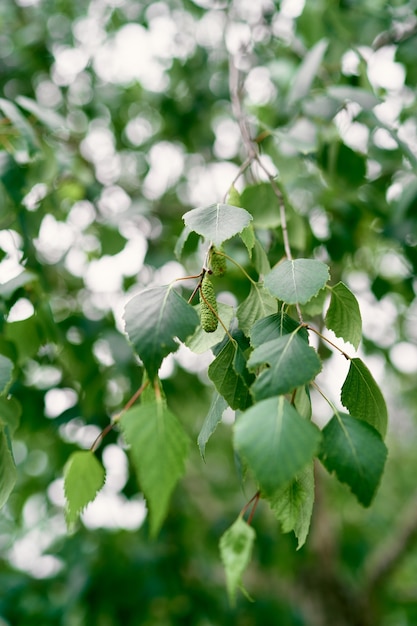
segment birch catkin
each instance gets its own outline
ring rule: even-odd
[[[218,323],[217,313],[218,309],[213,285],[208,275],[205,274],[200,288],[201,292],[200,314],[201,324],[204,331],[209,333],[213,332],[217,329]]]

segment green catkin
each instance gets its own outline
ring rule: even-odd
[[[221,276],[225,273],[226,269],[226,259],[221,252],[222,252],[221,248],[217,250],[214,246],[211,250],[210,259],[210,267],[213,275],[217,276]]]
[[[218,319],[216,315],[218,311],[214,288],[209,276],[205,273],[200,289],[201,289],[200,304],[200,313],[201,325],[204,331],[208,333],[214,332],[217,328],[218,324]],[[209,304],[212,308],[212,309],[207,305]]]

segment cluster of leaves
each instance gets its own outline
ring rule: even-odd
[[[348,485],[361,504],[368,507],[375,494],[385,465],[386,449],[383,441],[387,425],[387,411],[381,391],[363,361],[342,353],[351,363],[341,390],[341,402],[348,412],[340,412],[329,399],[335,414],[321,432],[311,421],[312,411],[309,389],[321,369],[321,362],[316,350],[309,345],[308,332],[321,333],[304,321],[303,306],[306,314],[313,298],[323,306],[327,290],[331,300],[323,321],[336,335],[357,348],[361,337],[361,317],[355,296],[342,282],[330,287],[328,266],[315,259],[285,259],[263,276],[262,269],[253,253],[258,242],[249,211],[229,204],[217,204],[187,212],[184,217],[187,232],[196,232],[210,245],[220,246],[239,233],[258,278],[249,278],[252,290],[233,315],[224,315],[220,305],[218,330],[206,332],[201,327],[196,309],[177,289],[178,282],[145,289],[129,301],[125,310],[126,332],[147,373],[149,387],[138,406],[123,413],[116,419],[128,444],[141,488],[149,505],[151,534],[157,534],[166,515],[170,496],[179,478],[183,475],[189,444],[185,430],[166,404],[158,380],[158,371],[164,358],[178,348],[180,340],[198,353],[210,348],[216,356],[207,370],[215,389],[212,404],[197,441],[204,459],[206,445],[228,406],[235,411],[234,448],[246,470],[252,474],[261,497],[268,501],[284,531],[295,531],[299,547],[306,541],[314,500],[314,458],[318,457],[327,469]],[[68,517],[70,524],[104,484],[104,473],[91,451],[75,453],[67,464],[65,481]],[[242,514],[221,539],[221,552],[226,569],[229,593],[233,600],[254,539],[254,531],[243,521]],[[211,269],[204,267],[194,293],[200,288]],[[290,313],[297,308],[302,321],[294,319]]]

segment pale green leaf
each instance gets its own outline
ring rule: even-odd
[[[140,293],[129,301],[125,308],[124,317],[127,334],[137,353],[143,362],[151,381],[155,378],[164,357],[178,349],[176,338],[184,341],[192,334],[199,322],[199,318],[194,308],[181,297],[172,285],[150,288]]]
[[[242,193],[241,198],[242,204],[250,213],[253,217],[253,224],[255,228],[266,229],[279,227],[281,222],[279,205],[278,200],[270,183],[268,182],[263,182],[253,185],[247,186]]]
[[[327,289],[323,288],[305,304],[301,306],[301,311],[304,317],[309,318],[322,314],[325,304],[327,296]]]
[[[240,415],[234,426],[234,441],[235,447],[253,473],[263,493],[269,497],[286,485],[312,460],[318,449],[321,436],[320,431],[310,422],[300,416],[294,408],[283,396],[266,399],[257,403]]]
[[[193,352],[197,354],[201,354],[212,348],[212,347],[221,342],[225,335],[225,331],[222,325],[219,323],[216,330],[212,333],[205,332],[200,325],[197,328],[193,335],[185,341],[186,346]],[[228,330],[234,315],[234,310],[231,306],[218,302],[217,304],[218,310],[218,314],[224,325]],[[199,315],[200,304],[194,308]]]
[[[39,146],[39,142],[33,129],[27,120],[15,104],[10,101],[0,97],[0,109],[19,133],[26,143],[30,153],[34,152]]]
[[[228,340],[208,369],[208,374],[215,386],[217,390],[225,399],[232,409],[237,409],[244,410],[251,402],[249,386],[253,379],[253,376],[245,375],[246,360],[240,347],[236,344]]]
[[[14,364],[11,360],[4,355],[0,354],[0,394],[8,393],[7,392],[12,381],[13,374]]]
[[[239,306],[237,310],[237,316],[240,328],[244,334],[248,336],[255,322],[260,319],[276,312],[278,304],[276,298],[270,295],[269,291],[267,291],[262,283],[251,284],[250,291],[247,297]]]
[[[369,370],[360,358],[355,358],[351,360],[348,374],[341,390],[341,401],[344,407],[347,408],[350,414],[365,421],[376,429],[384,439],[386,434],[388,417],[387,408],[384,398],[380,389]]]
[[[74,452],[69,458],[64,468],[64,488],[66,500],[66,519],[68,527],[72,527],[85,507],[94,500],[99,490],[103,487],[105,480],[105,470],[92,451],[88,450]]]
[[[151,535],[155,536],[158,532],[166,515],[171,495],[179,479],[185,473],[185,461],[188,453],[189,439],[177,418],[161,403],[154,401],[132,408],[121,417],[120,422],[125,439],[130,448],[130,452],[136,471],[139,484],[147,501],[150,515],[150,527]]]
[[[312,415],[312,408],[310,394],[308,385],[304,385],[306,386],[301,386],[296,389],[293,400],[294,407],[301,416],[309,420],[311,419]]]
[[[314,465],[311,463],[298,473],[291,483],[275,493],[272,497],[268,499],[270,506],[281,526],[282,532],[287,533],[293,531],[298,540],[298,549],[304,545],[308,534],[313,508],[315,492],[314,481]]]
[[[324,428],[322,432],[323,437],[319,456],[324,465],[329,472],[335,472],[340,482],[346,483],[362,505],[369,506],[376,492],[382,475],[387,454],[386,446],[377,430],[362,420],[345,413],[337,413]]]
[[[254,529],[250,526],[239,516],[232,526],[228,528],[222,536],[219,543],[221,558],[225,569],[227,589],[231,605],[235,606],[237,588],[241,588],[243,591],[242,576],[251,559],[252,550],[256,535]]]
[[[183,219],[186,225],[192,230],[211,242],[216,246],[220,246],[223,242],[240,233],[248,226],[253,217],[244,209],[230,205],[217,203],[206,207],[197,208],[190,211],[183,215]]]
[[[245,228],[240,234],[240,237],[242,241],[246,247],[250,258],[252,258],[252,251],[255,245],[255,233],[252,224],[251,224]]]
[[[290,107],[304,98],[309,92],[322,63],[323,58],[328,46],[328,40],[322,39],[315,44],[306,54],[296,74],[288,95],[288,106]]]
[[[11,449],[10,442],[6,427],[2,425],[0,428],[0,509],[6,503],[15,485],[17,476],[16,468]]]
[[[242,208],[243,204],[242,206],[241,198],[240,194],[234,185],[232,185],[229,190],[227,197],[227,201],[226,201],[228,205],[234,206]]]
[[[255,398],[259,400],[278,395],[289,393],[296,388],[309,382],[321,371],[321,362],[315,350],[306,343],[299,334],[295,332],[262,344],[253,351],[248,361],[248,367],[252,369],[266,363],[271,366],[262,371],[257,378],[251,389]]]
[[[327,88],[327,93],[333,98],[339,101],[340,104],[344,104],[348,101],[356,102],[365,110],[371,110],[382,101],[373,93],[362,88],[346,85],[332,85]]]
[[[362,321],[358,303],[355,297],[348,287],[341,282],[331,288],[331,301],[325,319],[326,327],[333,331],[336,336],[353,345],[356,350],[358,348],[362,334]]]
[[[29,112],[48,128],[53,131],[62,130],[66,128],[67,126],[66,120],[52,109],[50,108],[46,109],[39,105],[36,101],[23,96],[18,96],[16,99],[16,103],[22,108]]]
[[[176,257],[180,262],[181,260],[184,246],[188,239],[191,233],[191,229],[186,226],[185,226],[177,240],[174,250],[174,253]]]
[[[329,278],[329,268],[323,263],[313,259],[298,259],[294,260],[285,260],[273,269],[265,278],[264,284],[270,291],[274,295],[280,300],[288,304],[305,304],[321,290],[326,284]]]
[[[260,241],[256,237],[254,247],[252,253],[252,261],[253,265],[258,273],[260,277],[262,277],[270,272],[271,268],[268,257],[265,251],[264,247]]]
[[[206,445],[212,434],[213,434],[222,418],[224,412],[228,406],[227,402],[220,394],[216,392],[213,397],[209,410],[198,437],[198,445],[202,458],[205,459],[205,451]]]

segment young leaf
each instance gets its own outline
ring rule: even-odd
[[[251,284],[249,295],[247,297],[238,307],[237,312],[237,316],[240,328],[244,334],[248,336],[255,322],[261,318],[264,318],[271,314],[276,313],[277,309],[277,301],[275,297],[271,296],[269,292],[265,289],[262,283]]]
[[[291,483],[275,493],[272,497],[268,499],[271,508],[281,525],[282,532],[287,533],[293,531],[298,540],[298,550],[304,545],[308,534],[313,509],[314,499],[314,465],[311,463],[298,473]]]
[[[16,468],[11,449],[9,438],[6,433],[7,427],[0,425],[0,508],[3,507],[15,485],[17,476]]]
[[[252,261],[254,266],[260,277],[266,275],[271,269],[268,257],[262,244],[256,237],[254,247],[252,253]]]
[[[344,407],[348,409],[349,413],[363,420],[375,428],[381,435],[384,438],[386,434],[388,417],[386,404],[380,389],[369,370],[360,358],[355,358],[351,360],[348,374],[341,390],[341,401]]]
[[[250,258],[252,258],[252,251],[255,245],[255,233],[252,224],[249,224],[240,234],[240,238],[246,247]]]
[[[189,439],[179,421],[163,404],[154,401],[132,408],[121,417],[120,422],[125,439],[131,449],[130,451],[140,486],[147,501],[150,513],[150,530],[152,537],[157,534],[166,515],[170,497],[180,477],[184,474],[189,445]]]
[[[316,352],[295,332],[262,344],[253,351],[248,361],[248,367],[252,369],[265,363],[271,366],[262,371],[251,388],[256,399],[260,400],[282,394],[288,393],[314,379],[321,369],[321,362]]]
[[[232,409],[237,409],[244,410],[250,403],[250,396],[248,380],[245,379],[244,373],[244,369],[246,365],[246,360],[240,348],[229,340],[225,345],[211,364],[208,369],[208,375],[216,387],[217,391],[224,397]]]
[[[156,287],[145,290],[130,300],[125,307],[124,317],[126,330],[130,340],[143,363],[151,380],[155,378],[164,357],[178,348],[178,344],[175,340],[176,336],[183,341],[194,331],[199,321],[198,315],[192,306],[187,303],[177,292],[171,284],[167,286]]]
[[[323,39],[318,41],[305,56],[298,70],[288,96],[288,106],[291,107],[296,103],[302,100],[309,92],[312,84],[317,74],[328,46],[328,41]]]
[[[198,437],[198,445],[202,459],[205,459],[205,450],[207,442],[216,429],[228,405],[226,401],[220,394],[216,392],[213,397],[212,402]]]
[[[270,291],[274,295],[280,300],[288,304],[305,304],[325,286],[329,278],[329,270],[328,266],[321,262],[313,259],[298,259],[294,260],[285,260],[273,269],[265,278],[264,284]]]
[[[239,516],[232,526],[228,528],[222,536],[219,543],[221,558],[225,569],[227,589],[231,606],[235,605],[237,588],[241,588],[243,592],[242,576],[250,560],[255,537],[255,530],[250,526]]]
[[[68,527],[72,527],[87,504],[94,500],[99,490],[103,487],[105,480],[105,472],[103,467],[91,450],[75,451],[69,458],[64,468],[64,488],[66,500],[66,519]]]
[[[324,428],[322,432],[323,437],[319,457],[326,468],[330,472],[335,472],[340,482],[347,484],[360,503],[366,507],[369,506],[375,494],[382,475],[387,454],[386,446],[377,430],[362,420],[343,413],[337,413]]]
[[[240,233],[247,227],[252,219],[252,216],[244,209],[230,205],[217,203],[210,206],[197,208],[190,211],[183,215],[183,219],[185,223],[189,228],[217,246],[221,246],[223,242]]]
[[[0,353],[0,394],[6,393],[12,380],[12,377],[14,366],[13,362],[8,358]]]
[[[331,288],[331,301],[325,319],[325,323],[326,327],[333,331],[336,336],[353,345],[356,350],[358,348],[362,334],[362,321],[358,303],[352,292],[341,282]]]
[[[192,351],[197,354],[202,354],[217,344],[221,342],[225,335],[224,327],[219,323],[215,332],[211,333],[206,333],[199,324],[194,334],[185,341],[186,346]],[[217,303],[219,316],[226,328],[228,329],[234,316],[234,309],[230,306],[219,302]],[[194,307],[199,315],[200,304]]]
[[[310,422],[301,417],[293,407],[282,395],[259,402],[240,415],[234,427],[234,441],[235,447],[251,469],[264,495],[271,497],[280,489],[287,485],[313,458],[319,446],[321,435],[319,430]]]

